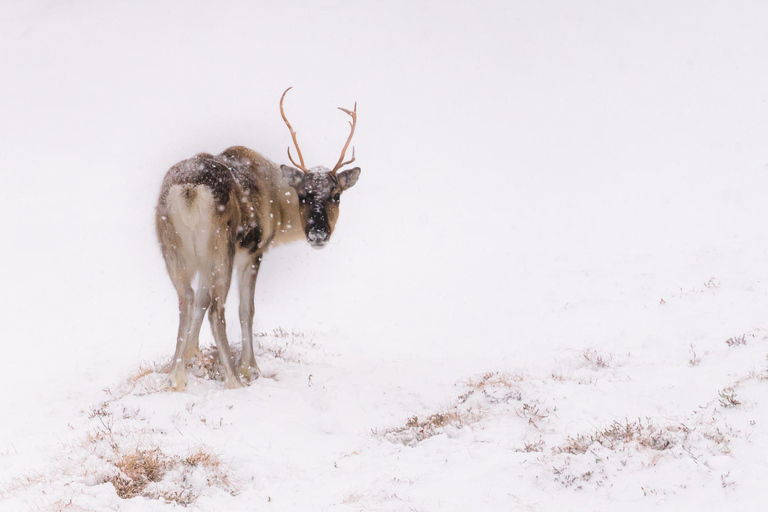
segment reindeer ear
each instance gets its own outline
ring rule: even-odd
[[[357,182],[360,175],[361,170],[358,166],[354,168],[342,171],[337,174],[337,178],[342,190],[345,190],[352,187]]]
[[[292,187],[298,186],[301,182],[304,176],[304,172],[300,170],[290,166],[285,165],[281,165],[280,167],[282,171],[283,181],[287,184]]]

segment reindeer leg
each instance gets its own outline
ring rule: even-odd
[[[254,297],[256,280],[262,256],[258,254],[252,256],[240,270],[239,289],[239,314],[242,336],[242,351],[238,371],[241,376],[249,381],[258,378],[261,373],[254,356],[253,339]]]
[[[230,347],[227,339],[225,313],[225,305],[231,279],[233,251],[226,258],[217,258],[214,264],[212,290],[212,301],[209,313],[209,318],[214,337],[218,350],[220,362],[224,370],[225,386],[229,389],[243,387],[235,371]]]
[[[185,390],[187,383],[187,374],[185,366],[184,353],[190,325],[195,297],[193,289],[188,284],[185,286],[178,286],[177,290],[179,297],[179,307],[180,317],[176,348],[171,369],[169,375],[169,380],[170,386],[177,391]]]
[[[176,391],[185,390],[187,383],[187,375],[184,358],[184,354],[192,317],[195,295],[191,285],[192,276],[194,272],[182,254],[169,250],[169,245],[179,242],[173,238],[176,234],[172,230],[169,235],[160,238],[163,243],[163,254],[167,267],[169,275],[178,294],[179,306],[179,325],[176,343],[176,347],[169,376],[169,384]],[[170,231],[165,224],[161,224],[159,230]]]
[[[195,298],[191,321],[184,354],[185,359],[190,359],[199,353],[199,336],[202,323],[205,317],[205,314],[211,303],[211,284],[201,276],[201,278]]]

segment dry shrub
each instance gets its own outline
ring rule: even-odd
[[[134,373],[128,377],[127,382],[135,386],[140,380],[150,374],[158,371],[158,364],[149,364],[145,363],[140,365]]]
[[[733,387],[727,387],[719,391],[719,402],[722,407],[727,408],[733,408],[741,405],[741,401],[737,400],[736,393]]]
[[[71,499],[67,500],[58,500],[47,507],[40,510],[44,510],[47,512],[94,512],[93,509],[87,508],[89,509],[84,508],[77,504]]]
[[[355,491],[346,494],[341,501],[342,504],[347,504],[356,503],[360,501],[363,497],[362,493]]]
[[[698,356],[695,350],[695,346],[692,342],[690,345],[689,351],[691,354],[691,356],[688,362],[689,366],[697,366],[701,363],[702,357]]]
[[[524,447],[519,448],[515,448],[514,451],[521,452],[531,453],[532,452],[543,452],[546,445],[542,438],[538,438],[537,440],[533,441],[526,441],[523,446]]]
[[[222,464],[219,457],[203,448],[199,448],[187,455],[170,455],[156,447],[151,449],[137,449],[126,453],[118,452],[109,461],[114,473],[111,477],[102,479],[112,484],[120,498],[127,499],[139,496],[150,499],[161,499],[167,502],[174,502],[185,506],[195,502],[203,489],[196,489],[191,486],[191,474],[198,470],[204,471],[207,486],[223,488],[231,493],[235,492],[229,480],[226,468]]]
[[[0,486],[0,499],[8,496],[32,486],[43,483],[48,481],[48,478],[44,472],[29,472],[15,477],[7,482],[3,482]]]
[[[510,388],[515,387],[519,383],[525,380],[524,374],[520,373],[492,372],[488,372],[478,377],[471,377],[462,383],[467,387],[478,390],[482,390],[488,387],[506,387]]]
[[[217,468],[221,466],[221,461],[217,456],[201,448],[184,458],[182,462],[187,465],[192,467],[199,466],[210,468]]]
[[[599,487],[603,483],[605,476],[599,467],[593,470],[581,471],[576,471],[571,467],[570,460],[566,459],[560,464],[552,467],[552,472],[554,477],[554,481],[559,483],[566,487],[573,487],[577,490],[582,490],[584,484],[593,480]]]
[[[88,418],[91,419],[98,417],[105,417],[108,413],[107,408],[109,403],[105,401],[98,407],[90,407],[88,414]]]
[[[149,450],[136,450],[127,454],[123,454],[113,462],[119,473],[110,479],[119,497],[129,499],[142,494],[150,482],[158,482],[162,479],[171,460],[161,452],[159,448]]]
[[[311,340],[306,340],[306,335],[303,331],[293,330],[286,330],[281,327],[273,328],[271,334],[264,332],[254,334],[258,338],[265,338],[260,343],[262,353],[270,355],[276,359],[282,359],[288,362],[301,363],[302,359],[301,354],[297,354],[295,349],[296,345],[308,345],[316,348],[316,344]],[[272,338],[273,343],[266,343],[267,338]]]
[[[634,444],[638,449],[642,448],[660,451],[668,449],[675,444],[674,432],[669,428],[659,428],[647,417],[645,422],[639,419],[633,423],[627,420],[623,423],[615,421],[607,428],[588,434],[579,434],[574,437],[568,437],[565,443],[553,449],[554,453],[584,454],[595,443],[614,451],[622,445]]]
[[[727,346],[731,347],[743,345],[747,344],[746,334],[741,334],[741,335],[728,338],[725,342]]]
[[[549,416],[550,411],[546,407],[542,410],[538,403],[524,403],[522,406],[517,408],[516,411],[517,416],[523,419],[527,420],[528,424],[538,429],[538,424],[546,420]]]
[[[518,401],[522,401],[522,393],[520,389],[520,385],[525,379],[525,375],[518,373],[511,374],[504,372],[489,372],[477,377],[471,377],[460,383],[468,390],[457,397],[460,404],[465,404],[472,396],[481,396],[488,402],[495,404],[502,403],[507,403],[513,400]]]
[[[170,360],[158,363],[143,363],[122,382],[114,386],[103,389],[111,397],[107,403],[122,398],[130,394],[142,395],[154,393],[161,391],[167,388],[167,376],[161,374],[168,373],[171,367]]]
[[[103,404],[93,416],[99,423],[86,437],[84,445],[90,461],[79,476],[93,478],[93,468],[98,468],[95,473],[96,482],[110,482],[121,499],[129,499],[140,496],[149,499],[159,499],[184,505],[192,504],[206,488],[217,487],[234,494],[235,490],[229,478],[228,471],[217,455],[203,447],[199,447],[186,453],[168,453],[153,441],[152,431],[137,425],[132,421],[124,422],[113,414],[108,404]],[[207,484],[203,487],[194,488],[192,483],[202,480]],[[122,418],[127,417],[123,411]]]
[[[736,483],[732,480],[730,478],[730,471],[728,472],[720,475],[721,479],[721,485],[723,489],[731,488],[735,488],[736,487]]]
[[[585,350],[582,355],[588,365],[594,369],[606,369],[611,367],[612,355],[603,353],[595,349],[590,349]]]
[[[303,338],[307,335],[303,331],[291,330],[290,331],[282,328],[281,326],[276,328],[272,329],[272,336],[276,338],[290,338],[288,337],[297,338]],[[270,336],[266,332],[256,333],[256,337],[265,337]]]
[[[432,414],[422,418],[415,416],[409,417],[404,426],[394,427],[386,430],[381,433],[374,432],[392,442],[399,442],[405,445],[414,445],[424,440],[444,432],[445,428],[450,426],[459,429],[479,421],[482,417],[480,413],[470,408],[463,410],[456,407],[444,411]]]

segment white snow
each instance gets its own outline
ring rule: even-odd
[[[757,510],[764,508],[768,453],[768,232],[765,221],[768,180],[768,5],[758,2],[353,2],[125,2],[0,2],[0,214],[3,240],[0,338],[6,363],[0,375],[0,511],[166,511],[186,502],[191,510],[489,511],[524,510]],[[263,377],[243,390],[224,390],[210,357],[196,363],[186,393],[168,393],[162,371],[174,351],[177,303],[154,236],[153,210],[163,173],[180,160],[242,143],[283,164],[290,138],[277,109],[281,92],[292,85],[290,114],[309,166],[335,163],[350,128],[337,107],[359,103],[355,141],[361,180],[342,197],[341,215],[329,249],[314,251],[305,243],[275,249],[263,259],[256,292],[256,329]],[[137,497],[122,500],[116,492],[136,459],[156,467]],[[240,338],[236,296],[228,304],[228,332],[234,346]],[[212,343],[206,326],[201,342]]]

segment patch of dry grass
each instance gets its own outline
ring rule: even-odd
[[[538,425],[543,422],[546,421],[549,416],[550,411],[547,409],[542,409],[538,403],[525,403],[516,409],[516,413],[518,417],[526,420],[528,424],[538,429]]]
[[[158,371],[158,364],[152,364],[144,363],[139,366],[136,371],[127,378],[127,382],[135,386],[141,379],[150,374]]]
[[[191,476],[194,472],[202,471],[207,487],[217,487],[235,494],[235,489],[230,481],[227,468],[223,464],[218,456],[203,447],[182,455],[168,454],[158,447],[147,449],[135,449],[123,451],[118,446],[118,451],[107,458],[102,481],[112,483],[119,498],[129,499],[139,496],[149,499],[158,499],[179,504],[185,506],[194,503],[205,488],[194,488],[190,482],[194,480]]]
[[[645,421],[639,420],[631,422],[627,420],[623,423],[615,421],[606,428],[597,430],[587,434],[579,434],[574,437],[569,436],[563,444],[553,448],[554,453],[584,454],[596,443],[611,450],[615,450],[621,446],[631,444],[638,449],[665,450],[674,445],[676,441],[675,429],[668,427],[658,427],[647,417]]]
[[[688,364],[693,367],[698,366],[701,362],[702,359],[701,356],[698,356],[695,349],[695,346],[692,342],[690,345],[689,351],[691,355],[690,360],[689,358]]]
[[[95,512],[90,508],[84,508],[76,503],[71,499],[67,500],[58,500],[46,507],[41,509],[34,509],[47,512]]]
[[[0,499],[14,494],[19,491],[35,485],[47,482],[48,478],[46,474],[42,472],[28,472],[15,477],[9,481],[3,483],[0,487]]]
[[[415,445],[424,440],[444,432],[449,427],[460,429],[477,422],[482,418],[482,414],[478,411],[471,408],[464,410],[456,407],[422,417],[414,416],[407,419],[404,425],[387,429],[382,432],[374,431],[374,433],[392,442],[397,442],[406,445]]]
[[[719,401],[720,405],[724,408],[733,408],[741,405],[741,401],[737,397],[736,393],[733,387],[726,387],[719,391]]]
[[[735,336],[728,338],[725,342],[727,346],[731,347],[743,345],[747,344],[746,334],[740,334],[742,335]]]
[[[302,331],[293,329],[287,330],[281,327],[277,327],[272,330],[271,336],[275,338],[306,338],[306,333]],[[255,337],[267,337],[271,335],[265,332],[255,333]]]
[[[303,364],[311,352],[321,350],[314,340],[302,331],[293,329],[289,330],[278,327],[269,332],[254,333],[257,356],[265,356],[291,363]],[[143,363],[120,384],[104,390],[113,400],[118,399],[130,394],[140,395],[168,391],[167,375],[172,366],[170,358],[163,361]],[[217,347],[213,345],[201,348],[194,357],[187,361],[187,373],[192,377],[206,381],[224,382],[224,375]],[[232,344],[230,348],[235,361],[239,360],[241,353],[240,344]],[[260,377],[278,380],[275,369],[264,371]]]
[[[538,453],[543,452],[546,444],[540,436],[537,440],[533,441],[526,441],[522,447],[514,448],[514,451],[519,452],[532,453]]]
[[[590,348],[585,350],[582,354],[583,359],[586,361],[587,365],[594,369],[606,369],[611,367],[612,359],[611,355],[598,350],[596,349]]]
[[[488,372],[476,377],[471,377],[459,383],[466,388],[465,392],[458,396],[458,400],[460,404],[466,403],[471,397],[479,395],[489,402],[494,403],[514,401],[522,401],[522,394],[520,387],[521,383],[525,380],[525,375],[520,373],[492,372]]]
[[[143,494],[150,482],[159,482],[163,477],[167,469],[172,463],[172,459],[163,454],[159,448],[148,450],[135,450],[131,452],[120,454],[113,462],[114,466],[118,469],[118,473],[109,479],[120,498],[129,499]]]
[[[215,487],[235,494],[236,490],[231,482],[228,469],[216,454],[204,447],[199,447],[183,453],[169,453],[153,441],[152,432],[137,425],[133,422],[124,423],[125,413],[116,417],[112,411],[114,405],[107,403],[94,410],[92,418],[98,421],[96,427],[87,434],[83,444],[89,463],[75,469],[73,475],[101,483],[111,483],[118,497],[128,499],[140,496],[149,499],[156,499],[179,504],[184,506],[194,503],[206,488]],[[194,488],[191,482],[203,480],[207,484],[203,487]]]
[[[478,377],[471,377],[462,383],[467,387],[478,390],[482,390],[488,387],[506,387],[511,388],[515,386],[519,383],[525,381],[525,375],[521,373],[493,372],[488,372]]]
[[[289,363],[300,364],[304,364],[308,362],[308,358],[310,354],[321,349],[314,340],[306,335],[303,331],[292,330],[288,331],[279,327],[273,330],[271,335],[264,332],[255,334],[257,338],[263,338],[260,342],[261,354],[270,356],[275,359],[279,359]]]

